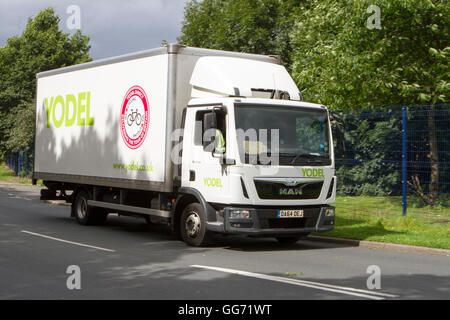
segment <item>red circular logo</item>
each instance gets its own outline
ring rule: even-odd
[[[141,86],[132,86],[127,92],[122,103],[120,122],[120,129],[123,140],[130,149],[136,149],[140,147],[144,141],[148,131],[149,123],[149,105],[147,95]]]

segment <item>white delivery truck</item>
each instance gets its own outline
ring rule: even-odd
[[[330,231],[334,226],[334,208],[329,205],[335,201],[336,183],[333,145],[328,111],[325,106],[304,102],[294,82],[277,57],[196,48],[171,44],[163,47],[44,72],[37,74],[37,90],[34,180],[42,179],[46,188],[41,191],[41,199],[64,199],[72,204],[72,214],[81,225],[102,224],[110,213],[145,217],[149,223],[166,223],[188,244],[198,246],[206,244],[214,233],[274,237],[283,243],[292,243],[311,232]]]

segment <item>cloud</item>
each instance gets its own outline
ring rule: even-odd
[[[51,6],[53,7],[61,19],[60,28],[65,32],[74,32],[66,27],[66,22],[70,15],[66,11],[70,5],[79,5],[81,16],[81,27],[83,34],[89,35],[91,39],[91,56],[95,59],[104,58],[160,46],[162,39],[170,43],[175,42],[180,33],[184,7],[186,0],[131,0],[127,1],[115,0],[52,0],[1,0],[0,5],[0,45],[4,45],[9,37],[21,34],[26,25],[28,17],[35,15],[41,10]]]

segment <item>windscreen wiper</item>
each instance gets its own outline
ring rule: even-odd
[[[293,158],[289,162],[290,165],[294,164],[297,160],[301,158],[307,162],[307,164],[323,164],[321,163],[329,158],[327,156],[315,155],[307,154],[285,153],[278,153],[278,156],[280,157],[284,157]],[[258,154],[253,154],[254,158],[252,159],[256,160],[254,164],[262,164],[260,160],[260,157],[262,153]],[[272,154],[272,153],[267,151],[266,156],[270,158]],[[246,154],[247,161],[250,162],[250,155]],[[274,153],[275,156],[277,153]]]
[[[320,156],[308,154],[296,154],[290,162],[291,165],[295,163],[297,159],[301,158],[305,160],[309,164],[321,164],[323,160],[318,157],[323,157],[324,156]]]

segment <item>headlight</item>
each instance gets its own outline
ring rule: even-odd
[[[328,207],[322,210],[324,210],[324,216],[327,217],[333,217],[335,214],[335,208],[333,207]]]
[[[232,219],[249,219],[251,218],[251,214],[249,210],[231,210],[229,214],[229,217]]]

